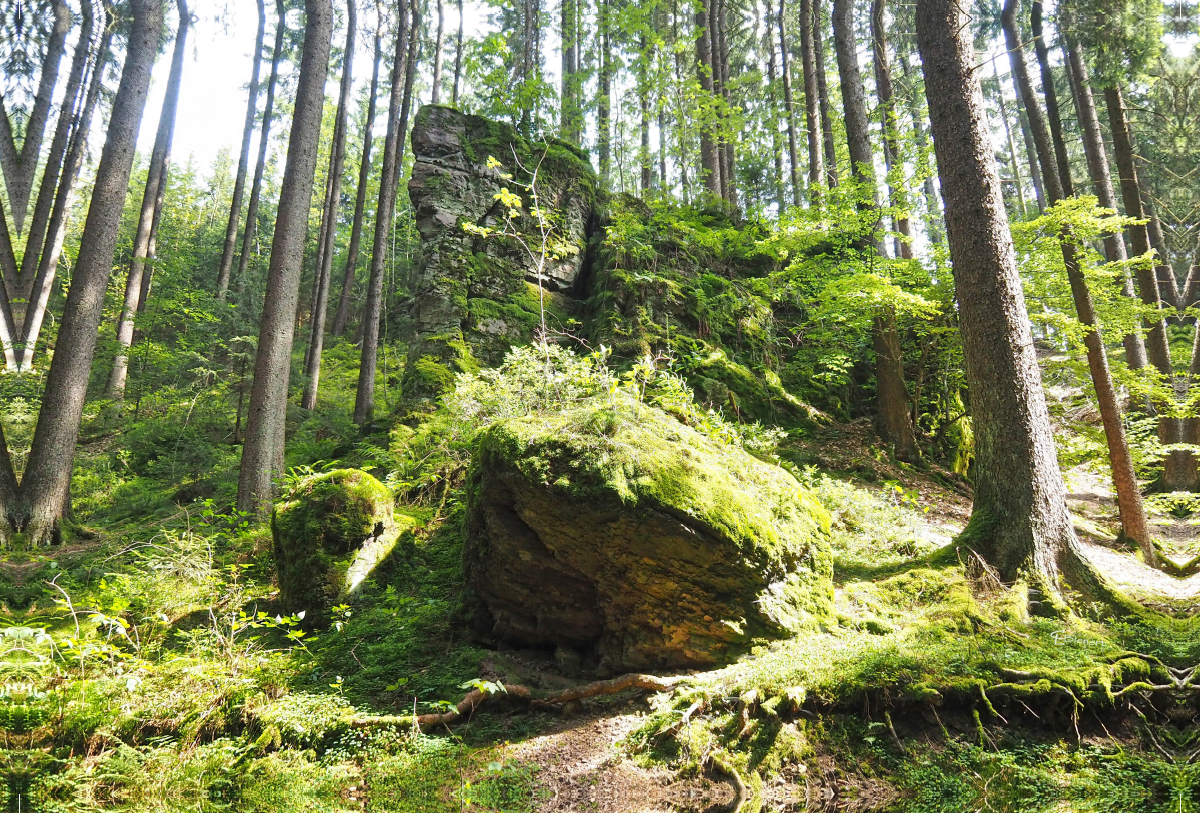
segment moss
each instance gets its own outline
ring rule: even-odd
[[[272,518],[273,545],[282,602],[288,610],[321,610],[346,589],[345,581],[348,570],[355,566],[355,555],[366,541],[383,537],[394,525],[393,498],[388,488],[366,472],[352,469],[341,469],[305,478],[293,489],[286,500],[276,505]]]

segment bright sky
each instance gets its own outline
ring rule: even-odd
[[[241,138],[257,20],[256,5],[250,0],[199,0],[193,5],[194,23],[189,32],[182,87],[172,151],[174,161],[181,164],[193,155],[198,169],[206,170],[224,146],[236,157]],[[171,44],[154,65],[153,82],[139,137],[138,150],[148,154],[152,146],[170,65]],[[372,3],[359,0],[357,48],[354,68],[356,88],[369,83],[373,41],[371,36],[375,23]],[[477,1],[464,4],[467,36],[484,28],[486,11]],[[269,3],[261,81],[266,84],[275,23],[273,4]],[[457,29],[457,13],[454,3],[447,1],[445,26],[447,41]],[[328,93],[336,95],[340,74],[332,70],[328,78]],[[334,35],[338,48],[344,43],[344,31]],[[288,21],[293,27],[299,23],[294,12]],[[387,71],[386,58],[380,74]],[[173,15],[168,24],[175,25]],[[386,120],[386,100],[383,115]]]

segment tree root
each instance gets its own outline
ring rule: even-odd
[[[616,678],[598,681],[549,694],[543,694],[517,684],[504,685],[502,693],[473,688],[453,709],[445,712],[416,715],[376,715],[356,717],[350,722],[352,728],[393,727],[408,727],[425,731],[470,719],[478,707],[499,696],[519,701],[539,710],[556,710],[564,704],[594,697],[615,694],[625,690],[638,689],[658,692],[669,691],[680,683],[685,677],[660,677],[642,674],[627,674]]]

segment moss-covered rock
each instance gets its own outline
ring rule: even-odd
[[[614,404],[603,398],[562,413],[505,421],[481,434],[469,475],[464,572],[474,595],[474,626],[484,634],[515,645],[565,648],[580,653],[602,672],[713,665],[745,652],[754,640],[788,635],[817,627],[831,612],[832,592],[828,513],[790,474],[678,423],[661,411],[619,398]]]
[[[388,488],[368,473],[353,469],[341,469],[308,477],[301,481],[284,500],[276,505],[272,518],[273,545],[282,605],[289,611],[319,612],[353,592],[390,553],[400,533],[413,522],[407,517],[394,515],[392,495]]]
[[[425,358],[454,371],[462,369],[464,355],[495,365],[513,344],[530,342],[545,310],[549,327],[561,330],[574,315],[575,305],[568,295],[577,293],[597,191],[597,179],[584,153],[561,141],[529,142],[508,124],[462,113],[450,107],[426,105],[416,114],[412,136],[414,163],[409,188],[422,248],[413,283],[412,339],[404,386],[407,399],[432,399],[446,390],[446,380],[417,369],[411,362]],[[501,230],[508,214],[495,197],[504,188],[522,197],[525,213],[533,206],[529,187],[535,172],[539,205],[549,213],[558,242],[567,249],[550,256],[540,276],[526,249],[510,237],[481,237],[464,231],[464,224]],[[536,256],[542,240],[534,220],[526,214],[512,221]]]

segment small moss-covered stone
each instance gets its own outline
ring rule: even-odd
[[[491,427],[480,436],[469,476],[464,570],[475,597],[475,625],[488,636],[517,645],[572,648],[604,671],[705,666],[727,661],[748,649],[755,639],[784,636],[817,627],[831,612],[832,592],[828,513],[789,473],[682,425],[659,410],[618,398],[614,407],[604,398],[562,413],[507,421]]]
[[[411,521],[398,523],[393,511],[393,498],[388,488],[368,473],[353,469],[341,469],[308,477],[293,489],[286,500],[276,505],[272,518],[273,545],[282,604],[290,611],[303,610],[310,613],[323,610],[354,590],[390,552],[399,534]]]

